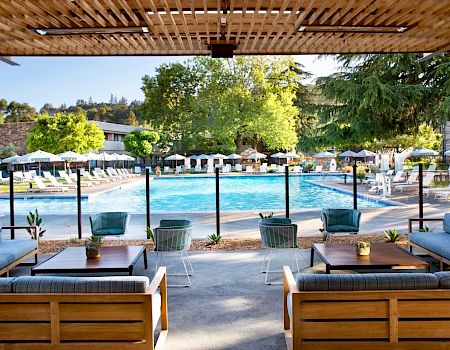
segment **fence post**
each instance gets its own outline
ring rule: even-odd
[[[356,159],[355,162],[353,165],[353,209],[357,210],[357,170]]]
[[[148,228],[150,228],[150,185],[150,181],[149,174],[150,172],[148,168],[145,169],[146,181],[146,223]]]
[[[285,167],[285,202],[286,218],[289,218],[289,178],[289,167],[287,164]]]
[[[423,199],[423,165],[421,162],[419,165],[419,173],[418,177],[419,185],[419,218],[422,219],[423,219],[424,213],[424,209],[423,204],[424,206]],[[420,230],[423,230],[424,225],[423,221],[419,221],[419,226]]]
[[[77,168],[76,172],[77,180],[77,215],[78,235],[78,239],[82,239],[82,225],[81,206],[81,170]]]
[[[14,203],[14,178],[13,171],[9,171],[9,184],[10,214],[10,226],[15,226],[15,222]],[[11,229],[10,233],[11,237],[11,239],[15,239],[15,230]]]
[[[216,234],[219,235],[220,235],[220,195],[219,176],[219,169],[220,168],[216,167],[215,172],[215,185],[216,199],[215,197],[216,203]]]

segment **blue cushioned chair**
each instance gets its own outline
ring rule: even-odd
[[[127,227],[130,219],[130,215],[126,212],[104,212],[91,215],[89,219],[90,219],[91,231],[93,236],[116,236],[120,238],[126,234]]]
[[[194,271],[187,252],[191,246],[192,228],[192,223],[188,220],[161,220],[159,227],[154,229],[155,249],[157,256],[156,270],[161,264],[162,266],[163,252],[179,252],[181,261],[183,265],[185,273],[183,274],[166,274],[169,276],[186,276],[188,283],[180,285],[167,285],[173,287],[189,287],[191,284],[190,276],[194,276]],[[188,272],[187,264],[190,267]],[[158,260],[158,255],[159,257],[159,263]]]
[[[336,233],[353,233],[355,234],[359,232],[360,224],[361,212],[357,210],[353,209],[322,209],[321,218],[323,225],[324,232],[327,234],[329,239],[331,238],[331,234]]]
[[[274,273],[282,273],[282,270],[270,270],[270,266],[272,249],[294,249],[297,270],[299,270],[297,251],[297,225],[292,223],[290,218],[265,218],[260,221],[259,227],[262,245],[267,249],[261,267],[261,272],[265,273],[265,283],[269,285],[274,284],[281,284],[281,282],[268,282],[268,275]],[[267,260],[267,267],[265,265]]]

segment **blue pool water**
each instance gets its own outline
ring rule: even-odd
[[[155,178],[151,183],[151,212],[157,212],[215,211],[215,177],[178,177],[176,178]],[[221,211],[251,210],[284,209],[285,193],[284,176],[222,176],[220,182]],[[353,198],[350,194],[326,188],[309,182],[311,180],[321,180],[322,176],[290,176],[290,206],[292,210],[298,209],[331,207],[336,208],[351,208],[353,204]],[[82,202],[82,212],[87,213],[102,211],[127,211],[133,213],[145,213],[145,181],[138,183],[125,185],[119,189],[93,196]],[[72,199],[17,199],[15,203],[15,214],[25,214],[37,207],[42,214],[49,214],[76,213],[76,201]],[[372,208],[390,206],[386,203],[359,197],[358,208]],[[0,216],[9,213],[9,200],[0,200]]]

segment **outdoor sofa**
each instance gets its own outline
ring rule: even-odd
[[[38,263],[38,233],[36,226],[4,226],[2,227],[0,222],[0,278],[4,275],[9,276],[9,270],[31,258],[34,257],[34,264]],[[26,239],[13,239],[14,235],[11,235],[11,239],[2,239],[2,229],[18,230],[21,229],[31,229],[34,238]]]
[[[340,350],[363,349],[367,350],[392,349],[412,350],[425,349],[450,349],[450,272],[426,273],[316,274],[299,273],[295,278],[289,267],[285,266],[283,280],[284,318],[285,337],[288,350]]]
[[[163,349],[168,330],[166,272],[165,268],[161,266],[151,282],[144,276],[75,277],[36,276],[27,276],[0,279],[0,349],[27,350],[31,349],[98,350],[138,350]],[[155,329],[160,319],[160,330],[155,346]]]
[[[429,218],[423,219],[409,218],[409,229],[408,242],[411,250],[415,248],[425,252],[440,262],[440,270],[444,270],[444,264],[450,265],[450,213],[446,213],[443,218]],[[412,223],[416,221],[422,222],[427,221],[443,221],[443,226],[442,231],[422,232],[412,232]]]

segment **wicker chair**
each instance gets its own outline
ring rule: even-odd
[[[297,269],[299,272],[297,237],[297,225],[292,223],[289,218],[268,218],[260,220],[259,227],[261,237],[262,245],[267,249],[261,266],[261,272],[266,274],[265,279],[265,283],[269,285],[276,284],[281,284],[281,282],[269,282],[268,279],[269,274],[278,273],[282,274],[282,270],[270,270],[271,254],[273,249],[294,249]]]
[[[327,236],[327,240],[331,240],[331,235],[335,233],[353,233],[355,234],[359,232],[361,213],[360,211],[353,209],[322,209],[321,218],[323,225],[324,232]]]
[[[104,237],[109,236],[116,236],[120,238],[126,234],[127,227],[130,219],[130,215],[126,212],[103,212],[101,213],[94,214],[89,217],[90,221],[91,228],[91,232],[93,236],[100,236]]]
[[[179,252],[179,255],[184,268],[185,273],[179,274],[166,274],[169,276],[186,276],[188,284],[175,284],[167,285],[171,287],[187,287],[191,286],[191,281],[190,276],[194,276],[194,271],[187,252],[191,246],[192,224],[189,220],[161,220],[159,227],[154,229],[155,249],[157,255],[156,270],[160,266],[162,266],[163,254],[165,252]]]

